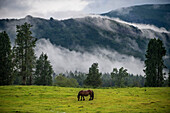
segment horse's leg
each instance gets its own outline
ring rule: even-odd
[[[84,95],[83,97],[83,101],[85,101]]]
[[[91,99],[91,94],[89,100],[89,101],[93,99]]]
[[[90,97],[89,101],[92,100],[92,93],[90,93]]]

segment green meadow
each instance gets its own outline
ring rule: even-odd
[[[135,113],[139,112],[166,113],[170,112],[170,87],[144,88],[119,88],[97,89],[92,89],[94,92],[94,100],[88,102],[89,96],[85,98],[85,101],[77,101],[77,95],[80,90],[85,90],[88,88],[71,88],[52,86],[0,86],[0,113],[12,112],[16,112],[21,113],[19,112],[38,113],[36,112],[43,113],[71,113],[81,112],[90,113],[105,113],[109,112],[111,113],[124,112]]]

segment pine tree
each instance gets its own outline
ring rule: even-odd
[[[6,32],[4,31],[0,33],[0,85],[7,85],[12,84],[13,77],[12,74],[12,64],[11,49],[11,43],[9,38]]]
[[[30,84],[31,86],[32,82],[33,69],[35,66],[35,62],[36,58],[35,56],[34,49],[36,45],[36,41],[37,39],[31,36],[32,32],[31,33],[30,28],[33,26],[27,23],[24,23],[24,24],[20,26],[21,25],[18,25],[16,26],[17,30],[17,37],[15,41],[14,52],[15,60],[14,60],[16,65],[15,66],[16,70],[17,69],[19,76],[23,77],[22,78],[22,83],[23,85]]]
[[[150,40],[148,46],[145,56],[146,58],[145,63],[145,67],[146,67],[144,71],[146,75],[146,84],[144,85],[151,87],[159,87],[163,85],[163,79],[164,81],[163,72],[163,68],[165,68],[164,62],[163,60],[163,56],[165,56],[166,52],[165,47],[163,45],[162,41],[159,39],[155,39],[155,38]]]
[[[128,76],[127,69],[124,69],[122,66],[118,71],[117,68],[113,68],[113,70],[111,74],[111,76],[114,81],[116,86],[121,87],[125,86],[124,85],[124,78]]]
[[[52,85],[52,77],[53,71],[52,67],[50,63],[50,61],[48,61],[48,57],[47,55],[42,53],[36,63],[36,64],[35,79],[34,77],[35,81],[35,84],[40,85]]]
[[[90,86],[97,87],[101,85],[102,84],[101,75],[103,74],[99,73],[98,64],[99,63],[93,63],[91,67],[89,69],[89,74],[88,72],[87,77],[84,82],[86,84],[84,85]]]

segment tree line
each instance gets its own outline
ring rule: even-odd
[[[99,73],[97,78],[92,76],[95,74],[85,73],[84,73],[76,71],[75,72],[69,71],[71,72],[66,72],[58,75],[54,75],[53,80],[54,85],[65,87],[67,87],[68,85],[68,83],[74,83],[69,86],[73,87],[144,87],[145,81],[145,80],[144,76],[140,75],[136,75],[124,73],[122,76],[120,81],[118,81],[116,80],[120,78],[119,76],[119,72],[115,75],[113,75],[113,72],[109,73]],[[126,70],[123,67],[118,70]],[[71,81],[73,82],[67,82],[67,80]],[[92,65],[96,64],[98,63],[94,63]],[[92,66],[88,69],[92,68]],[[121,71],[120,72],[122,75]],[[93,77],[90,77],[91,76]]]
[[[170,77],[167,79],[165,79],[165,74],[162,70],[167,67],[164,64],[163,58],[166,54],[166,51],[161,40],[155,38],[150,40],[148,46],[145,56],[145,66],[144,73],[145,71],[145,76],[129,74],[127,69],[124,69],[122,66],[120,69],[114,68],[111,73],[106,73],[102,74],[99,70],[98,63],[93,63],[89,69],[89,73],[73,72],[69,72],[55,76],[52,66],[48,58],[47,54],[42,53],[38,59],[35,55],[34,48],[36,47],[36,43],[37,39],[31,36],[32,32],[30,31],[31,25],[27,23],[22,24],[24,25],[16,25],[17,32],[14,46],[11,48],[11,43],[8,34],[4,31],[0,33],[0,85],[10,85],[15,84],[30,85],[34,84],[37,85],[55,85],[69,87],[99,87],[103,86],[104,87],[113,87],[111,86],[122,87],[126,86],[133,87],[141,87],[145,86],[152,87],[159,87],[163,86],[170,85]]]

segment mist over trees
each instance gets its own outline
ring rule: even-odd
[[[11,48],[11,43],[7,33],[5,31],[0,33],[0,85],[9,85],[13,84],[20,85],[18,84],[27,85],[55,85],[65,87],[142,87],[146,86],[153,87],[168,86],[170,83],[170,78],[165,80],[163,70],[165,67],[163,57],[166,53],[165,47],[160,39],[151,39],[148,45],[148,48],[146,52],[145,68],[144,71],[147,76],[129,74],[127,69],[125,69],[122,67],[119,69],[113,67],[113,71],[110,73],[100,73],[98,63],[93,63],[89,69],[89,73],[84,73],[76,71],[74,72],[64,72],[60,74],[56,75],[53,70],[52,66],[48,58],[47,54],[42,53],[37,59],[34,52],[36,44],[37,39],[31,36],[32,33],[30,29],[33,26],[27,23],[22,24],[24,25],[16,25],[17,31],[17,36],[16,34],[15,44],[13,48]]]

